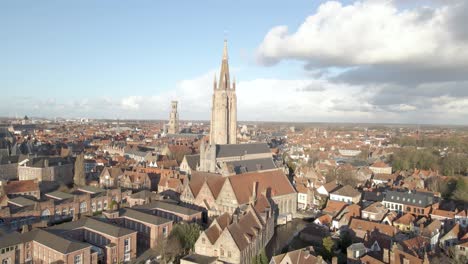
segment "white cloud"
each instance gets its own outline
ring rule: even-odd
[[[399,10],[393,1],[385,0],[358,1],[346,6],[334,1],[326,2],[319,7],[316,13],[306,18],[303,24],[294,32],[290,32],[286,26],[278,26],[271,29],[266,35],[258,50],[258,55],[261,62],[268,64],[273,64],[284,59],[295,59],[307,61],[309,67],[370,65],[379,64],[395,64],[408,63],[422,68],[441,67],[453,68],[463,66],[468,66],[468,40],[456,37],[458,32],[467,25],[454,25],[454,16],[458,16],[456,21],[460,21],[458,9],[462,8],[466,10],[468,5],[460,1],[444,1],[453,4],[434,8],[417,8],[409,10]]]
[[[442,86],[421,86],[418,94],[408,90],[407,94],[404,87],[382,85],[378,86],[356,85],[337,83],[323,79],[295,79],[291,80],[271,79],[253,79],[237,83],[238,109],[238,120],[261,121],[341,122],[376,122],[380,123],[395,122],[466,124],[468,115],[468,97],[455,93],[443,93],[454,83],[447,83]],[[8,103],[0,98],[0,113],[8,113],[12,116],[18,115],[57,117],[75,117],[135,119],[168,119],[171,100],[179,100],[179,117],[184,120],[210,120],[214,69],[195,78],[180,81],[173,90],[147,96],[134,95],[122,98],[96,98],[66,101],[58,101],[54,99],[19,98],[10,101],[22,101],[21,105]],[[423,91],[432,91],[425,95]],[[387,99],[395,94],[395,98]]]
[[[121,104],[123,109],[133,110],[137,110],[140,108],[140,104],[143,100],[143,97],[141,96],[131,96],[122,99]]]

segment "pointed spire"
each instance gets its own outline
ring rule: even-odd
[[[227,43],[227,39],[224,39],[224,43],[223,56],[223,60],[228,60],[228,56]]]
[[[229,89],[230,85],[229,67],[228,60],[227,41],[225,38],[224,42],[223,57],[221,66],[221,70],[220,75],[218,87],[220,89],[225,90]]]

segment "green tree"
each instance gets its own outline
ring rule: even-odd
[[[186,252],[188,252],[194,249],[195,242],[196,242],[200,234],[201,229],[199,225],[195,223],[182,223],[175,225],[171,233],[171,235],[177,238],[180,242],[183,248]]]
[[[454,192],[452,197],[453,199],[465,202],[468,202],[468,185],[465,179],[466,178],[460,177],[459,176],[456,182],[456,188]]]
[[[328,236],[322,239],[323,250],[322,251],[322,256],[327,260],[331,260],[333,256],[333,251],[335,244],[333,240],[330,236]]]

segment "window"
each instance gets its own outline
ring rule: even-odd
[[[87,206],[86,202],[82,202],[81,204],[80,202],[80,213],[88,212],[87,211]]]
[[[163,237],[167,237],[168,233],[167,230],[167,226],[164,226],[162,230],[163,236]]]
[[[125,253],[124,256],[124,261],[130,261],[130,253]]]
[[[228,251],[228,257],[231,258],[232,254],[231,256],[231,251]]]
[[[124,250],[125,252],[129,252],[130,250],[130,238],[126,238],[124,241]]]
[[[81,264],[82,262],[82,258],[81,254],[79,255],[75,255],[74,258],[74,264]]]
[[[206,242],[205,238],[202,238],[202,244],[205,244],[205,240]]]

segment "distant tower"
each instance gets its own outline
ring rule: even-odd
[[[169,121],[168,134],[177,134],[179,131],[179,118],[177,110],[177,106],[178,102],[176,101],[172,101],[171,104],[171,111]]]
[[[236,85],[234,80],[232,86],[230,83],[229,66],[228,62],[227,41],[225,40],[219,80],[218,84],[215,76],[213,87],[214,89],[212,100],[212,111],[210,133],[210,144],[214,145],[217,144],[236,144],[237,128],[237,108]]]

